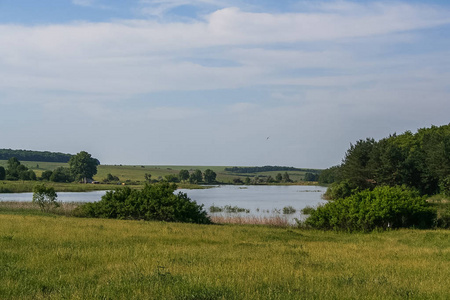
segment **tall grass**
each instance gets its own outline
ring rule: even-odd
[[[450,295],[448,284],[450,252],[450,232],[442,230],[403,230],[366,234],[350,234],[265,226],[233,225],[200,225],[173,223],[73,218],[53,216],[16,215],[0,213],[0,299],[370,299],[448,299]]]

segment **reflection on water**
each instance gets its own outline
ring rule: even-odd
[[[210,213],[212,215],[219,215],[232,214],[240,216],[256,216],[260,217],[271,216],[284,216],[290,220],[297,218],[301,219],[305,216],[301,214],[300,210],[308,206],[314,207],[318,205],[327,202],[320,197],[324,194],[327,188],[318,186],[220,186],[211,189],[191,190],[187,190],[183,189],[179,191],[184,192],[193,200],[200,204],[204,204],[204,208],[209,212],[210,206],[219,207],[223,207],[227,206],[242,208],[249,211],[249,213],[245,212],[233,213],[218,212]],[[291,206],[297,211],[292,214],[283,214],[283,208]]]

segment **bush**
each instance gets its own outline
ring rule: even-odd
[[[50,211],[51,208],[56,208],[60,206],[58,202],[56,201],[57,197],[57,195],[53,187],[46,187],[45,185],[41,184],[42,185],[37,185],[33,187],[33,198],[32,202],[37,203],[42,211],[46,212]]]
[[[99,202],[91,203],[87,203],[79,207],[78,215],[82,215],[90,217],[125,219],[146,220],[155,220],[173,222],[182,222],[206,224],[212,223],[203,209],[203,205],[199,205],[193,201],[184,193],[173,194],[177,187],[175,184],[170,184],[166,182],[155,185],[147,185],[141,190],[133,190],[127,187],[106,193]]]
[[[294,214],[296,211],[296,209],[291,206],[287,206],[283,208],[283,214]]]
[[[309,215],[313,213],[314,210],[315,212],[315,208],[314,208],[310,206],[308,206],[304,207],[302,210],[301,208],[301,213],[305,215]]]
[[[346,198],[337,200],[318,207],[316,210],[312,211],[305,223],[311,227],[325,229],[355,231],[370,231],[378,228],[382,229],[408,227],[429,228],[433,226],[436,219],[436,212],[429,206],[424,197],[421,197],[417,191],[411,190],[404,187],[391,187],[385,186],[376,188],[372,191],[366,190],[358,193]]]

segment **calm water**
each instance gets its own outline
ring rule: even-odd
[[[213,205],[222,207],[226,205],[236,206],[250,210],[250,213],[241,213],[238,215],[266,216],[281,215],[284,207],[291,206],[298,211],[294,214],[287,216],[289,219],[298,218],[303,218],[299,210],[307,206],[316,206],[327,201],[321,199],[322,194],[326,191],[326,187],[314,186],[218,186],[218,187],[207,189],[189,190],[185,189],[177,190],[185,193],[199,204],[204,204],[204,208],[209,212],[209,207]],[[58,201],[65,202],[92,202],[99,201],[106,191],[80,192],[58,192]],[[32,193],[14,193],[12,194],[0,194],[0,201],[32,201]]]

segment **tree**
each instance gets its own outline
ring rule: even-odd
[[[65,183],[74,181],[73,180],[73,179],[70,169],[62,167],[59,167],[54,170],[49,178],[50,181],[56,182],[60,182]]]
[[[104,180],[103,178],[103,182],[107,183],[116,182],[120,182],[120,181],[119,177],[115,176],[110,173],[109,172]]]
[[[248,177],[247,176],[244,180],[244,184],[246,185],[250,185],[251,183],[251,179]]]
[[[288,173],[286,171],[283,175],[283,181],[287,183],[292,182],[292,180],[290,178]]]
[[[58,202],[56,201],[57,197],[57,195],[53,187],[47,187],[43,184],[39,184],[41,185],[36,185],[33,189],[33,198],[32,202],[38,204],[42,211],[47,212],[53,207],[58,207],[60,206]]]
[[[305,173],[304,177],[304,181],[318,181],[319,177],[319,174],[315,173],[312,173],[308,172],[306,173]]]
[[[146,172],[144,176],[146,181],[150,183],[151,181],[151,177],[152,175],[148,173],[147,174]]]
[[[181,171],[180,169],[179,176],[178,174],[180,181],[184,181],[184,182],[189,179],[189,171],[187,170],[182,169]]]
[[[100,164],[98,160],[94,158],[88,153],[82,150],[81,152],[71,157],[69,161],[70,171],[74,178],[78,180],[83,180],[86,184],[87,179],[91,179],[97,172],[97,166]]]
[[[45,180],[49,181],[51,177],[53,172],[51,170],[47,170],[43,172],[42,172],[41,176],[41,180]]]
[[[4,180],[6,176],[6,171],[4,167],[0,166],[0,180]]]
[[[207,184],[214,183],[216,181],[216,177],[217,175],[213,170],[209,169],[206,169],[204,173],[204,179]]]
[[[171,182],[174,183],[179,182],[179,180],[178,176],[177,176],[173,174],[167,174],[169,175],[165,175],[164,178],[167,182]]]
[[[281,182],[283,178],[282,179],[282,174],[280,173],[278,173],[275,178],[275,179],[277,182]]]
[[[6,178],[8,180],[36,180],[36,175],[33,171],[28,169],[26,166],[22,165],[18,159],[14,157],[12,157],[7,161]]]
[[[203,177],[202,172],[198,169],[197,169],[191,174],[190,175],[189,179],[190,183],[199,183],[203,181]]]

